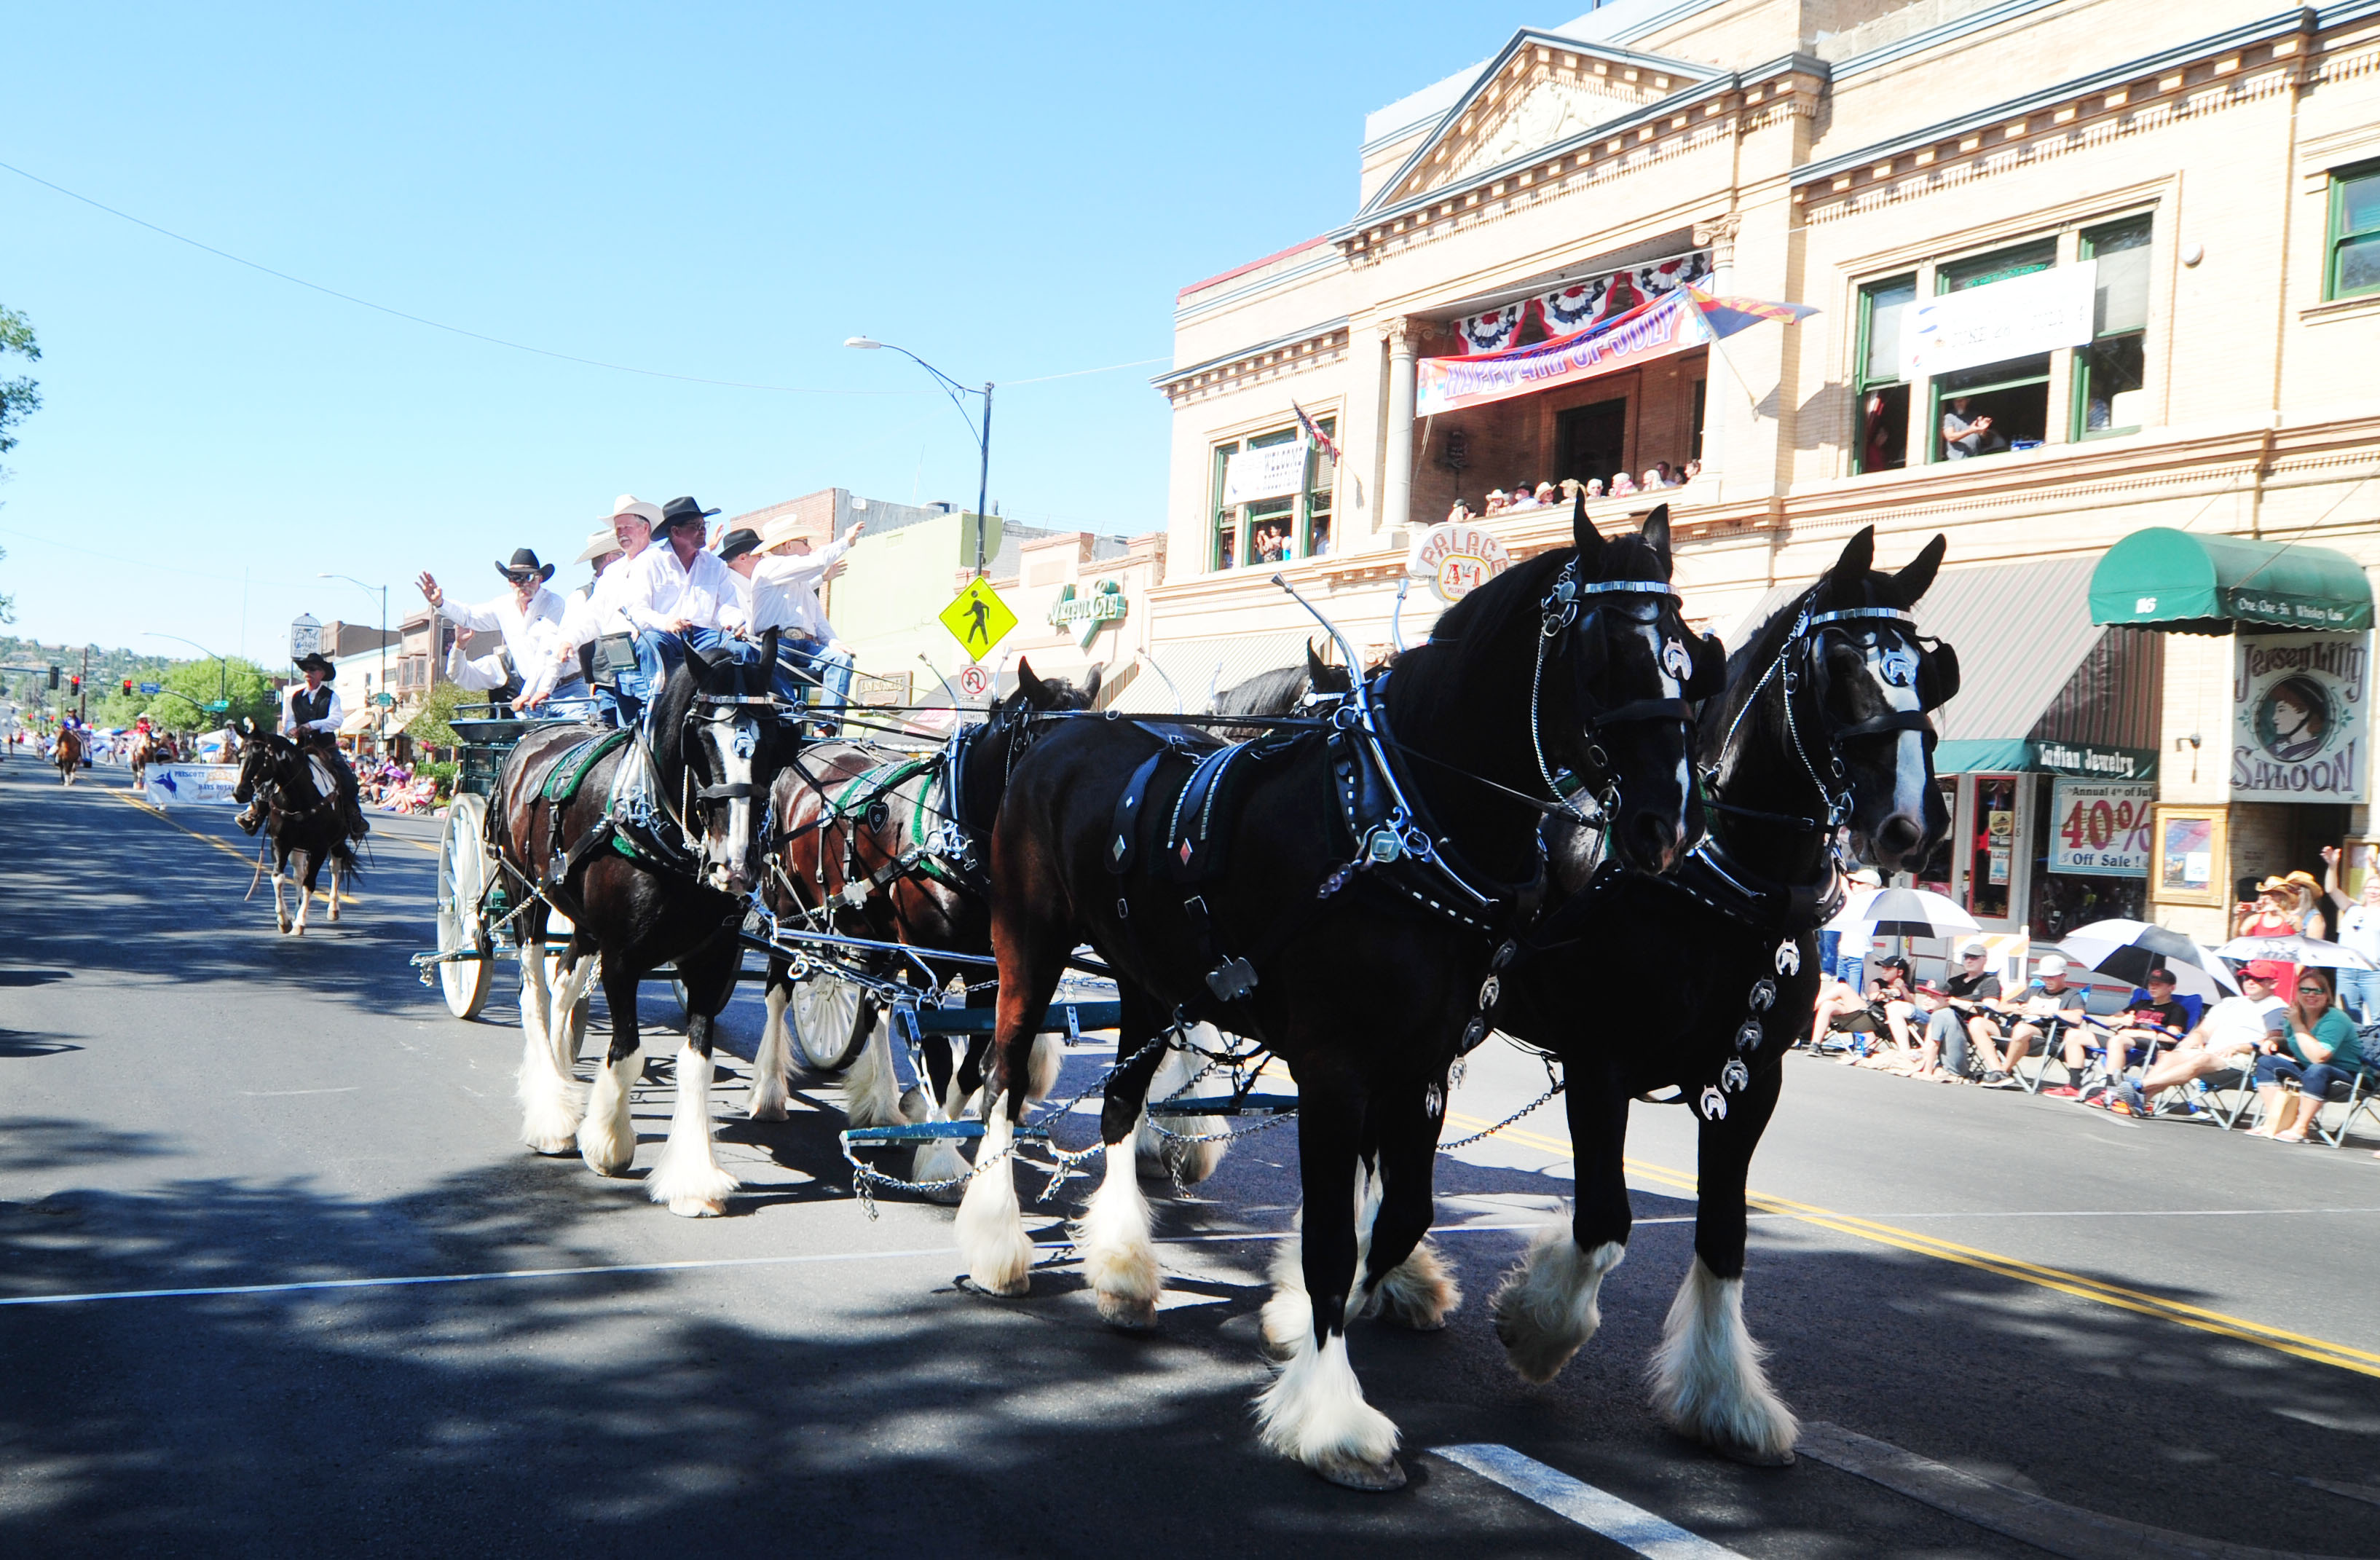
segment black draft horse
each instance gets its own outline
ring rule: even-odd
[[[1667,510],[1656,511],[1642,534],[1606,541],[1579,506],[1572,545],[1513,567],[1444,614],[1431,638],[1351,696],[1372,724],[1252,747],[1242,805],[1221,810],[1222,871],[1196,888],[1166,879],[1157,864],[1176,853],[1163,835],[1127,876],[1111,871],[1127,790],[1166,738],[1138,723],[1068,722],[1043,737],[1018,766],[992,837],[993,939],[1001,977],[988,1127],[956,1225],[973,1283],[994,1295],[1024,1293],[1031,1254],[1007,1153],[1020,1115],[1029,1034],[1075,945],[1087,939],[1120,974],[1122,1067],[1109,1084],[1100,1124],[1108,1166],[1075,1237],[1103,1316],[1123,1326],[1150,1325],[1160,1284],[1148,1213],[1125,1144],[1176,1016],[1208,1018],[1268,1047],[1288,1065],[1300,1089],[1303,1313],[1284,1371],[1258,1399],[1265,1443],[1337,1482],[1368,1490],[1399,1486],[1395,1425],[1363,1397],[1342,1335],[1350,1315],[1379,1299],[1414,1326],[1439,1327],[1460,1296],[1422,1242],[1432,1215],[1432,1170],[1451,1063],[1484,1032],[1491,966],[1545,883],[1538,828],[1560,766],[1608,800],[1620,855],[1645,871],[1668,870],[1702,827],[1690,774],[1688,698],[1719,686],[1719,648],[1684,628],[1670,591]]]
[[[261,790],[268,805],[263,830],[271,855],[276,922],[281,932],[303,935],[321,870],[329,866],[328,920],[339,920],[341,884],[360,875],[333,775],[298,745],[245,719],[240,723],[239,774],[233,799],[246,805]],[[298,904],[294,920],[284,901],[285,884],[296,887]]]
[[[1079,687],[1064,678],[1043,678],[1020,661],[1017,689],[930,754],[899,754],[856,741],[813,744],[777,776],[771,793],[772,816],[780,821],[763,893],[773,914],[800,929],[989,957],[990,919],[984,855],[1012,766],[1038,733],[1038,714],[1090,709],[1101,686],[1100,668],[1093,667]],[[888,1126],[903,1120],[888,1024],[865,1002],[852,1016],[856,1047],[845,1077],[847,1117],[854,1127]],[[768,1021],[755,1063],[751,1115],[760,1120],[784,1117],[790,1047],[784,1015],[792,993],[789,960],[772,956],[768,970]],[[946,1044],[925,1047],[933,1093],[928,1106],[953,1115],[979,1085],[985,1041],[973,1044],[954,1074]],[[966,1168],[946,1141],[920,1146],[914,1179],[938,1179]],[[1058,1053],[1047,1046],[1044,1071],[1053,1071]],[[989,1005],[989,992],[969,996],[970,1005]]]
[[[1957,691],[1955,652],[1920,640],[1910,612],[1934,579],[1946,544],[1938,535],[1896,575],[1872,571],[1873,528],[1854,535],[1827,576],[1776,613],[1729,661],[1727,694],[1706,704],[1701,728],[1711,834],[1672,877],[1658,880],[1605,867],[1585,883],[1574,874],[1592,856],[1565,849],[1572,898],[1548,915],[1510,974],[1495,1018],[1499,1029],[1558,1055],[1563,1067],[1578,1194],[1570,1222],[1544,1230],[1493,1298],[1496,1324],[1514,1370],[1532,1382],[1549,1381],[1599,1327],[1599,1285],[1623,1257],[1632,1218],[1621,1163],[1631,1101],[1671,1088],[1699,1117],[1699,1182],[1694,1261],[1670,1308],[1650,1375],[1655,1408],[1679,1432],[1742,1461],[1790,1463],[1798,1424],[1769,1385],[1742,1317],[1748,1164],[1779,1097],[1782,1055],[1807,1027],[1818,980],[1815,931],[1840,900],[1837,834],[1847,831],[1851,855],[1888,874],[1917,869],[1950,825],[1932,775],[1930,711]],[[1658,995],[1617,1024],[1585,1005],[1605,984],[1593,971]]]
[[[646,1184],[650,1198],[684,1216],[719,1215],[739,1180],[716,1163],[709,1116],[714,1020],[733,993],[746,897],[761,878],[767,788],[799,743],[795,726],[781,717],[769,696],[773,633],[758,663],[740,664],[714,652],[689,652],[666,679],[649,713],[650,737],[636,732],[594,763],[562,806],[545,798],[548,777],[577,746],[602,733],[571,722],[535,726],[505,760],[489,813],[489,837],[516,884],[537,885],[537,897],[521,915],[524,1050],[518,1079],[525,1142],[540,1154],[578,1151],[590,1169],[605,1176],[627,1174],[637,1145],[629,1111],[631,1091],[644,1073],[636,1002],[644,974],[674,963],[686,995],[689,1024],[674,1066],[675,1103],[668,1140]],[[573,1075],[580,1033],[577,1005],[600,978],[612,1020],[613,1039],[581,1116],[582,1092]],[[561,909],[574,928],[550,987],[541,951],[552,910]]]

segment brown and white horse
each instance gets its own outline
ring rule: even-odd
[[[137,792],[144,788],[147,771],[158,759],[157,743],[153,732],[140,731],[128,737],[128,762],[130,774],[130,787]]]
[[[62,727],[55,744],[53,761],[61,772],[61,786],[70,786],[76,780],[84,752],[83,738],[72,728]]]

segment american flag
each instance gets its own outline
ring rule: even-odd
[[[1317,423],[1293,400],[1293,409],[1298,423],[1306,438],[1336,465],[1342,460],[1338,447],[1319,428]]]

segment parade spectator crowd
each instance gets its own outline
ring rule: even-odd
[[[1568,506],[1581,494],[1590,501],[1607,497],[1628,497],[1682,486],[1701,476],[1702,462],[1691,459],[1681,469],[1663,459],[1636,478],[1621,470],[1607,483],[1601,479],[1516,483],[1511,490],[1494,489],[1485,494],[1481,510],[1475,512],[1465,499],[1457,498],[1446,518],[1451,523],[1496,517],[1541,507]]]

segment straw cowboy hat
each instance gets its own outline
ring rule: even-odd
[[[608,523],[600,527],[589,534],[586,546],[574,561],[585,563],[624,552],[613,526]]]
[[[623,494],[616,498],[610,511],[611,517],[615,518],[624,515],[633,515],[644,520],[649,527],[658,525],[662,518],[662,510],[658,506],[638,499],[633,494]]]
[[[768,520],[758,530],[759,542],[762,550],[770,551],[797,540],[815,540],[797,515],[790,511]]]

